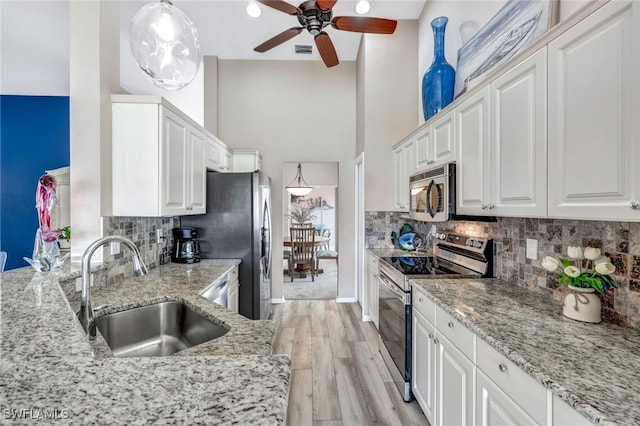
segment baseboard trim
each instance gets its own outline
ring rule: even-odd
[[[280,298],[272,298],[271,303],[274,304],[284,304],[285,302],[284,296]]]
[[[357,302],[356,298],[352,298],[354,297],[350,298],[336,298],[336,302],[339,303],[353,303]]]
[[[373,321],[373,317],[370,315],[363,315],[362,317],[362,321],[365,322],[371,322]]]

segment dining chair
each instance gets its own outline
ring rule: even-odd
[[[294,279],[294,269],[296,267],[305,269],[308,267],[311,271],[311,275],[312,281],[315,281],[316,268],[315,247],[315,227],[292,227],[290,230],[291,252],[289,259],[289,274],[293,283]]]
[[[2,272],[4,271],[7,258],[7,252],[3,251],[0,251],[0,272]]]
[[[322,249],[323,250],[318,250],[316,253],[316,271],[320,270],[319,265],[319,261],[322,259],[335,259],[336,261],[336,265],[338,265],[338,252],[334,250]]]

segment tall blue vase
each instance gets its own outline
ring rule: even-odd
[[[454,97],[455,71],[453,67],[446,61],[444,53],[444,36],[448,18],[444,17],[439,17],[434,19],[431,23],[434,35],[434,57],[433,62],[425,73],[422,82],[422,95],[423,109],[425,120],[427,120],[452,102]]]

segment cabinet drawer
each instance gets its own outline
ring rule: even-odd
[[[478,338],[477,347],[477,359],[476,364],[491,380],[497,384],[500,389],[506,393],[530,416],[535,419],[538,424],[547,424],[547,396],[548,390],[503,355],[482,340]]]
[[[474,347],[475,335],[461,323],[439,307],[436,307],[436,326],[438,333],[445,336],[466,356],[473,361],[474,359]]]
[[[412,304],[413,308],[419,311],[423,315],[432,323],[435,324],[435,303],[427,297],[421,293],[414,290],[412,292]]]

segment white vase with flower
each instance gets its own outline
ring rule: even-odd
[[[542,266],[548,271],[558,273],[558,283],[567,287],[563,296],[563,314],[568,317],[580,321],[594,323],[601,322],[601,299],[596,293],[605,294],[608,289],[617,287],[615,280],[610,275],[615,272],[615,267],[608,257],[604,256],[599,248],[589,247],[569,246],[567,252],[569,259],[557,259],[547,255],[542,261]]]

